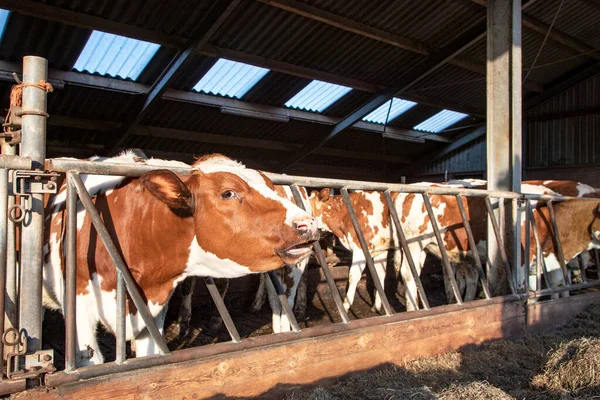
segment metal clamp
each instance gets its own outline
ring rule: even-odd
[[[12,206],[8,211],[8,218],[15,223],[21,223],[25,218],[27,213],[31,208],[31,194],[57,194],[58,186],[57,182],[59,174],[55,172],[49,172],[26,170],[11,170],[13,187],[12,186],[13,195],[21,198],[21,202]]]
[[[28,208],[28,201],[29,197],[26,197],[22,200],[24,204],[15,204],[11,207],[8,210],[8,218],[14,223],[19,223],[23,221],[26,215],[26,212]],[[20,211],[19,215],[16,211]]]
[[[25,329],[19,331],[15,328],[9,328],[3,333],[2,338],[4,345],[12,347],[14,351],[7,353],[6,375],[9,380],[17,380],[36,377],[43,373],[54,373],[56,369],[53,363],[54,357],[54,350],[42,350],[31,354],[27,354],[27,337]],[[23,368],[20,362],[21,356],[25,356],[25,363]],[[8,338],[12,333],[13,339]]]

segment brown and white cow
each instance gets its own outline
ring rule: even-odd
[[[319,222],[319,227],[333,233],[344,247],[352,252],[352,263],[349,273],[346,295],[344,301],[344,306],[347,312],[352,305],[358,283],[366,266],[366,259],[361,247],[350,217],[341,195],[330,196],[328,188],[320,191],[313,191],[309,199],[312,206],[312,212]],[[381,192],[357,190],[349,194],[350,199],[357,216],[358,222],[364,235],[380,281],[383,287],[385,277],[388,252],[393,249],[397,240],[390,221],[389,209]],[[378,311],[382,308],[380,295],[377,291],[375,294],[374,309]]]
[[[192,173],[186,176],[178,175],[166,169],[155,170],[135,179],[110,176],[83,176],[86,186],[94,197],[96,206],[139,287],[147,300],[150,311],[162,333],[167,303],[176,285],[188,276],[234,277],[276,269],[285,264],[297,263],[310,255],[312,242],[318,239],[317,222],[312,216],[276,194],[270,181],[262,174],[224,156],[214,155],[200,158],[192,165]],[[96,338],[96,327],[99,322],[114,333],[116,325],[116,271],[89,218],[79,204],[77,219],[77,327],[78,365],[97,364],[104,362]],[[44,306],[64,311],[64,275],[65,191],[63,186],[59,194],[50,199],[47,212],[44,276]],[[137,356],[155,354],[157,350],[135,308],[128,302],[126,323],[128,340],[135,339]],[[117,157],[95,161],[134,163],[138,157],[129,151]],[[147,164],[168,167],[173,163],[151,159]]]

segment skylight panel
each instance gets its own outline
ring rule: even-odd
[[[353,89],[343,86],[315,80],[314,80],[284,104],[287,107],[316,112],[321,112]]]
[[[361,120],[365,121],[370,122],[378,124],[385,124],[387,118],[388,122],[394,119],[400,115],[404,113],[416,105],[417,103],[410,101],[398,98],[393,98],[366,116]],[[390,107],[390,102],[392,102],[391,110]],[[389,112],[389,118],[388,115],[388,110]]]
[[[193,88],[194,91],[230,97],[240,99],[268,73],[269,69],[262,68],[221,58],[212,67]]]
[[[9,11],[8,10],[0,9],[0,38],[1,38],[8,19],[9,13]]]
[[[413,129],[417,130],[430,132],[434,133],[438,133],[457,122],[467,117],[469,115],[453,111],[448,110],[444,110],[431,117],[417,125]]]
[[[74,69],[80,72],[86,71],[92,73],[97,73],[114,77],[136,80],[158,50],[161,45],[98,31],[93,31],[89,39],[75,64]]]

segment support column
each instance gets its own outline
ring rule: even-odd
[[[521,113],[522,109],[521,76],[521,0],[489,0],[487,13],[487,169],[488,190],[509,190],[520,192],[522,162],[521,153]],[[490,223],[488,222],[488,277],[495,293],[506,292],[507,285],[505,278],[516,279],[516,274],[520,268],[520,230],[519,215],[515,202],[507,202],[505,207],[498,207],[495,212],[502,208],[506,209],[503,237],[512,264],[513,276],[505,277],[502,269],[497,246]]]
[[[42,289],[42,251],[44,210],[43,208],[44,194],[32,194],[31,199],[30,209],[22,223],[21,276],[19,312],[19,321],[20,329],[26,329],[28,337],[28,352],[34,352],[41,349],[42,318],[42,307],[41,303]],[[47,95],[45,91],[33,86],[23,87],[22,104],[23,115],[22,120],[22,134],[21,155],[31,157],[33,164],[33,169],[43,170],[46,151],[46,123]],[[23,59],[23,83],[37,84],[41,81],[47,81],[48,63],[44,58],[26,55]]]

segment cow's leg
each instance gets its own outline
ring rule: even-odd
[[[444,285],[446,297],[448,304],[454,303],[455,299],[454,292],[451,283],[450,278],[447,274],[446,269],[442,266],[443,275],[444,279]],[[460,268],[460,264],[450,263],[451,266],[460,291],[463,291],[460,288],[461,279],[459,279],[459,275],[458,271],[461,267]]]
[[[479,274],[476,268],[471,264],[465,264],[465,271],[464,269],[466,285],[464,299],[464,301],[470,301],[474,300],[477,294],[477,290],[479,277]]]
[[[303,320],[305,317],[307,305],[307,274],[304,273],[308,260],[298,264],[298,268],[300,268],[302,272],[298,282],[295,297],[295,301],[293,305],[293,310],[295,315],[298,320]]]
[[[181,283],[180,288],[182,299],[174,331],[175,334],[185,336],[188,332],[190,328],[190,323],[192,308],[192,300],[197,278],[195,277],[188,277]]]
[[[381,284],[381,287],[384,287],[385,276],[386,274],[387,252],[378,255],[373,259],[376,271],[378,275],[379,280]],[[380,294],[376,289],[375,294],[375,298],[374,305],[372,311],[380,312],[382,304]]]
[[[422,270],[426,257],[425,251],[422,251],[420,243],[415,242],[408,245],[410,254],[403,254],[401,268],[401,273],[405,286],[406,305],[407,311],[419,310],[418,294],[416,282],[411,272],[407,257],[407,256],[411,256],[417,270],[417,273],[420,274]]]
[[[365,267],[366,263],[365,255],[360,248],[356,248],[351,252],[353,253],[352,262],[349,273],[348,284],[346,294],[344,301],[344,307],[347,312],[352,305],[358,284],[362,276],[362,273]]]
[[[545,257],[546,269],[548,276],[550,282],[553,287],[557,287],[564,286],[565,282],[563,272],[559,262],[554,253],[550,253],[549,256]],[[551,299],[558,299],[562,294],[562,297],[569,297],[569,291],[564,291],[566,292],[556,293],[551,295]]]
[[[142,330],[134,339],[135,345],[136,357],[141,357],[149,355],[159,354],[159,350],[151,336],[147,328]],[[164,323],[167,311],[167,304],[163,308],[154,319],[154,321],[161,335],[163,335],[164,329]],[[130,316],[130,318],[142,318],[137,315],[135,316]]]
[[[266,299],[267,295],[265,280],[268,278],[266,273],[260,273],[259,283],[255,297],[253,302],[249,310],[254,313],[258,313],[262,308]]]
[[[92,294],[78,296],[76,301],[77,339],[77,358],[76,362],[78,367],[92,365],[102,364],[104,360],[97,341],[97,327],[99,320],[96,310],[97,305]]]

